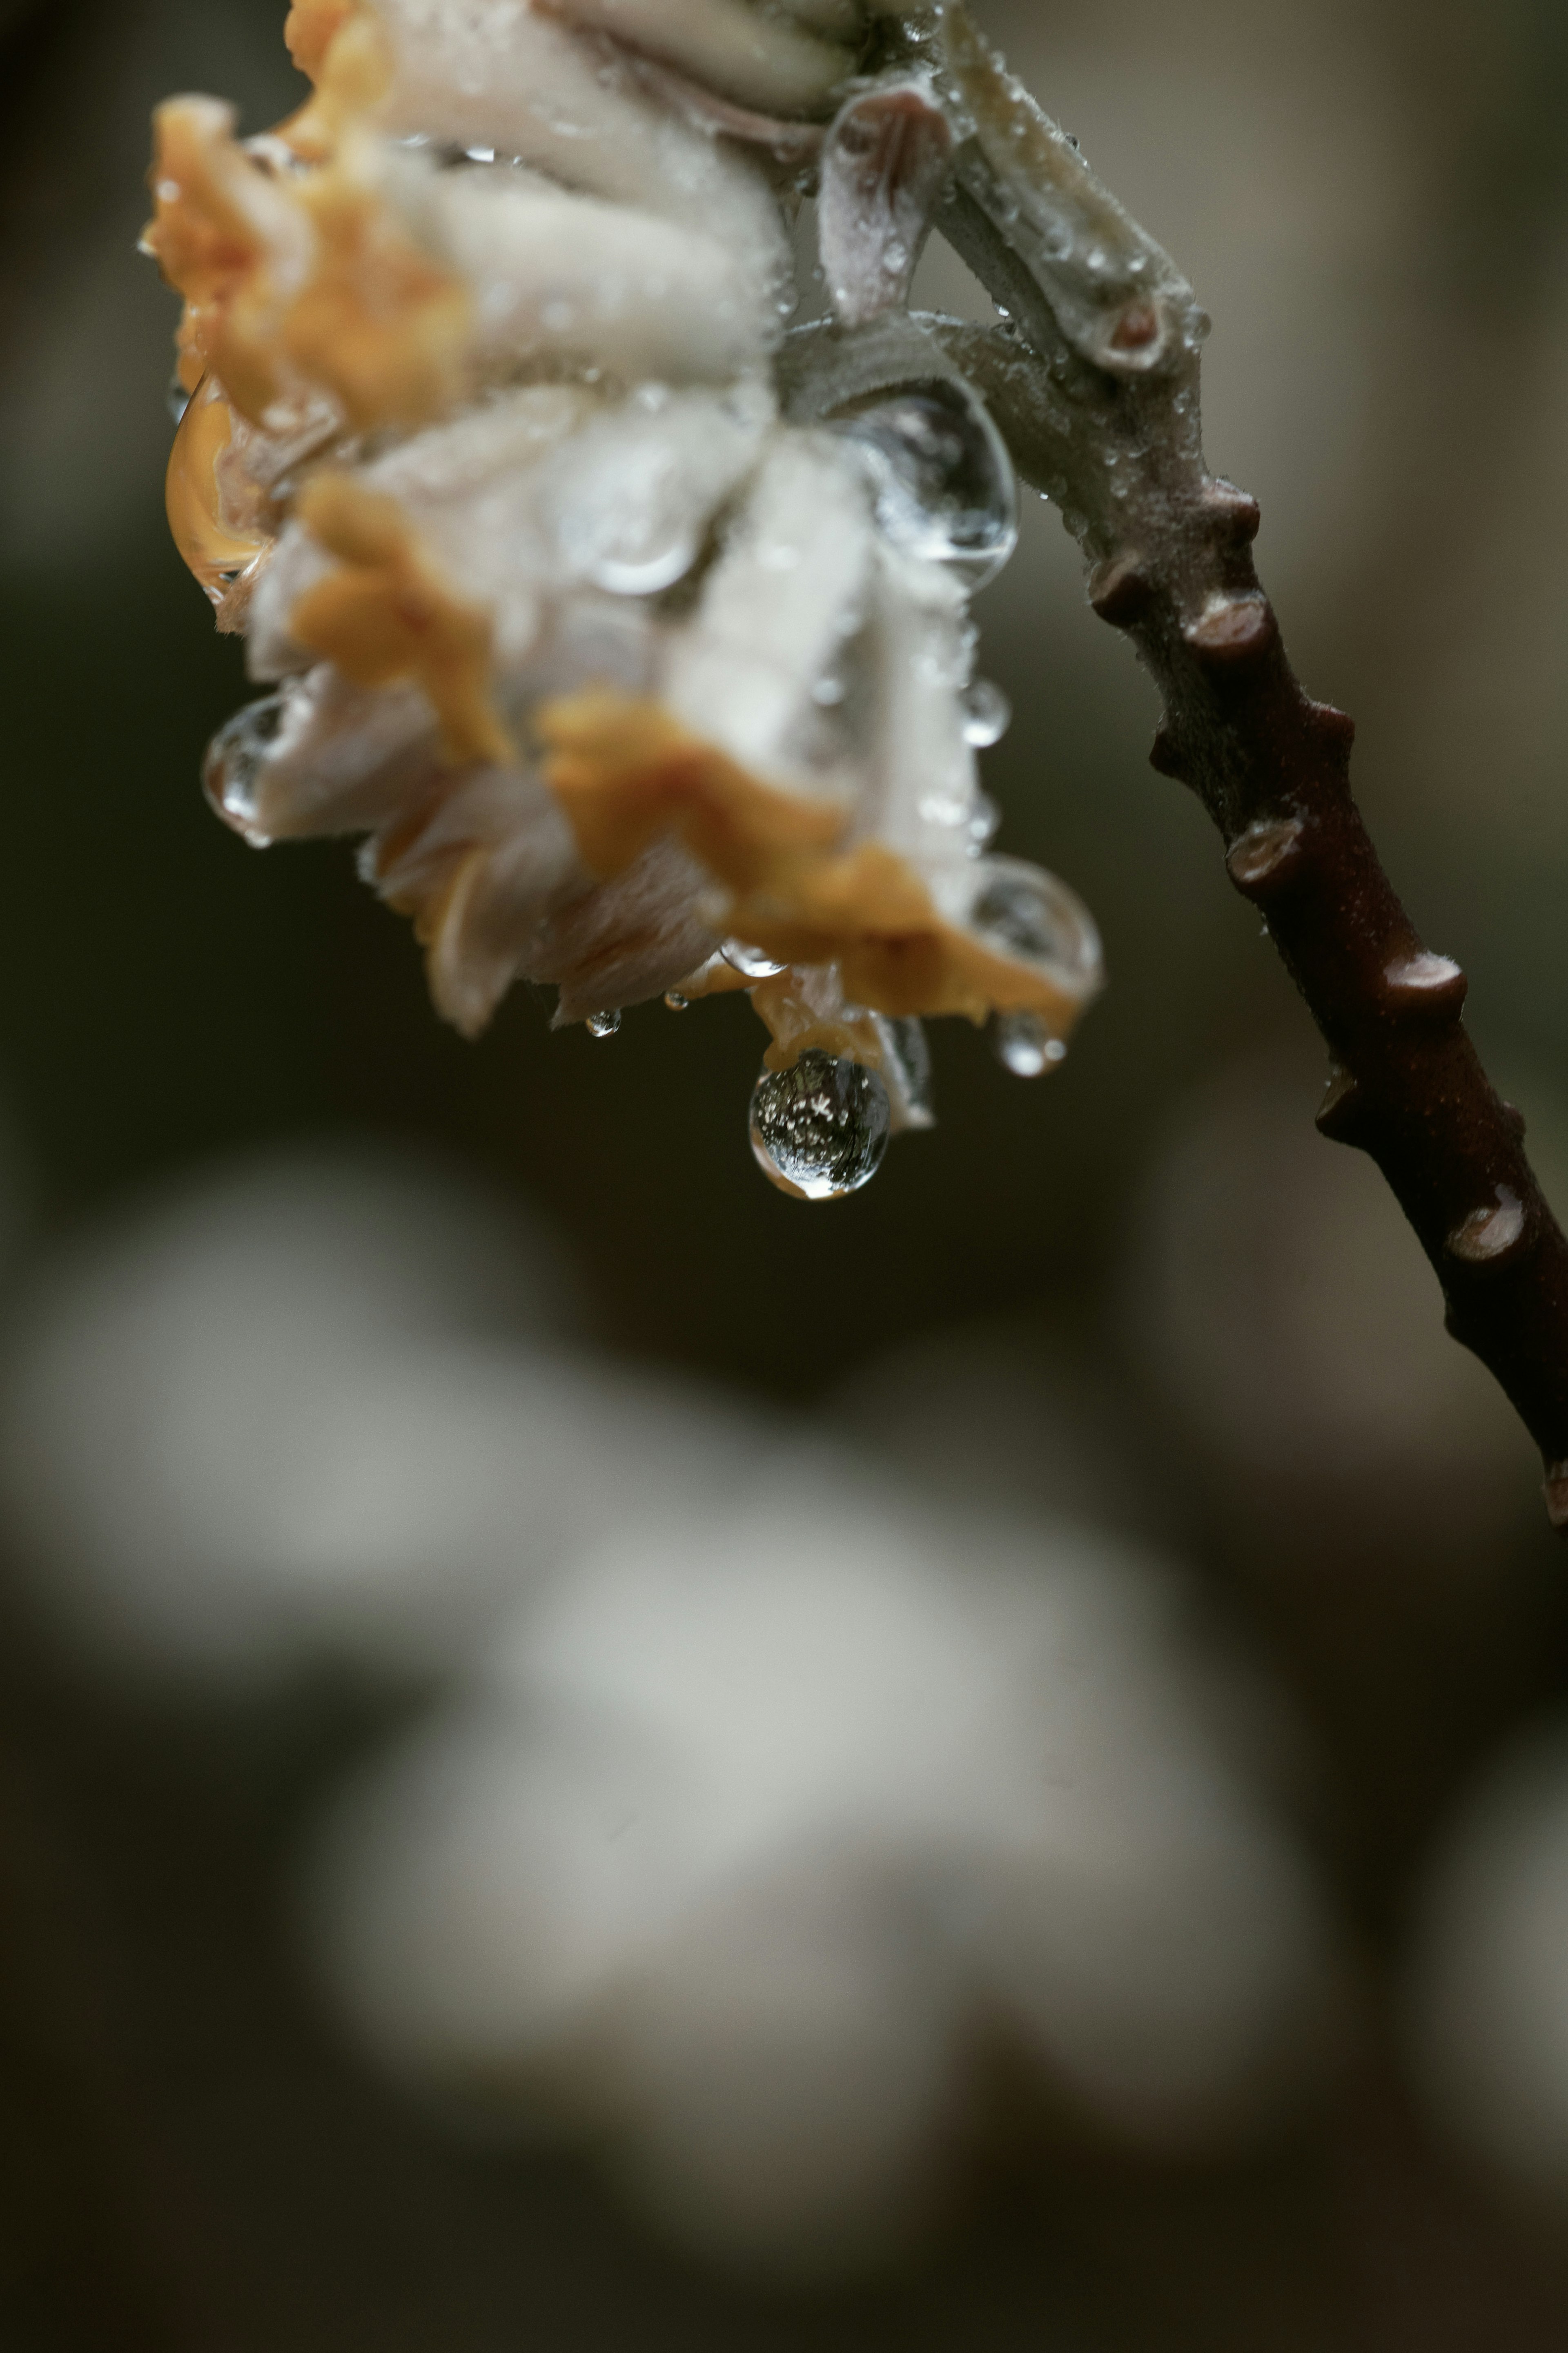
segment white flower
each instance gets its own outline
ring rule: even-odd
[[[1486,1775],[1437,1852],[1422,1904],[1412,1978],[1411,2022],[1417,2078],[1451,2134],[1511,2187],[1559,2217],[1568,2202],[1568,1745],[1562,1724],[1527,1738]]]
[[[967,594],[1011,549],[1016,496],[1007,455],[976,396],[902,303],[953,149],[942,108],[917,79],[856,80],[876,11],[840,0],[771,8],[739,0],[304,0],[288,31],[317,96],[277,133],[241,144],[217,101],[181,98],[161,109],[150,248],[186,299],[181,371],[192,395],[170,468],[170,515],[183,551],[272,692],[225,729],[208,760],[213,802],[248,841],[362,832],[366,875],[416,923],[438,1008],[473,1035],[519,974],[559,985],[559,1020],[608,1018],[640,998],[747,986],[773,1034],[769,1071],[803,1078],[758,1093],[752,1132],[769,1173],[814,1198],[865,1181],[887,1129],[926,1121],[911,1021],[925,1014],[997,1015],[1029,1032],[1012,1066],[1043,1068],[1100,984],[1100,945],[1085,912],[1047,875],[983,855],[993,820],[976,783]],[[794,293],[787,221],[811,173],[821,175],[824,255],[855,382],[828,388],[780,358]]]
[[[1000,2040],[1019,2069],[1137,2139],[1189,2144],[1257,2126],[1318,2073],[1325,2054],[1329,1943],[1314,1888],[1287,1840],[1226,1761],[1164,1581],[1105,1541],[1057,1527],[1038,1538],[914,1528],[885,1495],[806,1456],[756,1484],[739,1509],[620,1535],[578,1563],[493,1649],[487,1690],[458,1703],[343,1801],[315,1867],[317,1946],[342,2010],[381,2060],[415,2084],[472,2094],[595,2139],[648,2206],[700,2245],[795,2263],[864,2257],[918,2219],[979,2042]]]

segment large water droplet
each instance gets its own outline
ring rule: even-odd
[[[767,956],[765,953],[739,938],[730,938],[722,944],[721,954],[724,961],[745,977],[758,981],[776,976],[787,969],[785,965]]]
[[[1052,1035],[1039,1016],[1025,1011],[995,1014],[991,1024],[992,1045],[998,1060],[1013,1075],[1026,1079],[1037,1078],[1066,1059],[1066,1043]]]
[[[847,1059],[836,1059],[819,1049],[809,1049],[784,1072],[763,1072],[752,1095],[750,1133],[753,1154],[764,1172],[780,1189],[808,1200],[837,1199],[860,1188],[875,1175],[884,1155],[891,1124],[888,1092],[879,1076]]]
[[[211,807],[250,846],[259,849],[268,847],[271,839],[257,823],[259,776],[268,751],[278,735],[287,709],[288,696],[276,691],[240,709],[210,741],[204,761],[202,786]]]
[[[1102,950],[1095,923],[1081,902],[1058,878],[1024,861],[1006,858],[986,858],[976,862],[968,921],[986,944],[1004,955],[1045,967],[1073,996],[1085,998],[1100,986],[1103,972]]]
[[[875,484],[877,522],[887,537],[907,552],[953,566],[976,589],[996,575],[1014,551],[1018,536],[1017,486],[1008,452],[982,403],[963,385],[934,378],[910,387],[836,422],[835,428],[866,448]]]
[[[589,1015],[585,1024],[591,1036],[596,1039],[609,1039],[618,1033],[622,1023],[622,1015],[618,1009],[604,1009]]]
[[[988,749],[1002,742],[1012,722],[1011,703],[1002,689],[990,681],[977,680],[966,690],[963,699],[963,730],[966,742],[975,749]]]

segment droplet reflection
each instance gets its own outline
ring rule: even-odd
[[[837,421],[837,429],[867,448],[874,478],[878,523],[888,538],[909,553],[953,566],[972,588],[983,586],[1000,571],[1016,548],[1018,533],[1017,486],[1008,452],[983,405],[965,386],[933,378]]]
[[[808,1049],[786,1071],[763,1073],[753,1092],[751,1108],[751,1141],[758,1164],[779,1189],[808,1200],[837,1199],[859,1189],[876,1174],[885,1153],[890,1127],[890,1108],[887,1090],[879,1075],[847,1059],[837,1059],[818,1049]]]

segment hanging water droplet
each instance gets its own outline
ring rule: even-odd
[[[670,989],[665,993],[664,1002],[668,1009],[673,1012],[680,1012],[689,1008],[692,1000],[678,989]]]
[[[252,848],[267,848],[272,839],[258,825],[258,790],[262,767],[279,732],[288,707],[288,694],[279,691],[247,705],[236,713],[211,740],[205,756],[202,779],[205,795],[215,812]]]
[[[1024,1011],[994,1014],[990,1027],[993,1049],[999,1061],[1015,1076],[1026,1079],[1037,1078],[1066,1059],[1066,1043],[1052,1035],[1039,1016]]]
[[[996,575],[1015,550],[1019,531],[1016,481],[1008,452],[981,401],[963,385],[931,378],[837,420],[834,428],[865,448],[875,487],[877,522],[888,539],[911,554],[951,565],[976,590]]]
[[[169,413],[175,426],[182,424],[193,396],[184,384],[177,371],[171,378],[167,388],[166,402]]]
[[[1057,983],[1073,997],[1085,1000],[1098,989],[1103,978],[1102,949],[1094,922],[1082,903],[1058,878],[1020,860],[989,857],[976,862],[968,921],[988,947],[1004,955],[1046,968]]]
[[[859,1189],[874,1176],[884,1155],[891,1124],[889,1093],[879,1076],[847,1059],[836,1059],[820,1049],[809,1049],[784,1072],[763,1071],[752,1096],[750,1131],[753,1153],[762,1169],[781,1190],[809,1200],[837,1199]]]
[[[748,979],[762,980],[776,976],[787,968],[784,965],[772,959],[762,951],[738,938],[730,938],[723,943],[721,951],[724,961]]]
[[[622,1023],[622,1015],[618,1009],[604,1009],[587,1016],[586,1026],[591,1036],[596,1039],[609,1039],[618,1033]]]
[[[882,1076],[889,1096],[892,1132],[926,1130],[934,1125],[931,1059],[924,1028],[917,1018],[892,1019],[879,1015],[873,1017],[883,1051]]]
[[[1002,689],[987,680],[975,680],[965,691],[963,699],[963,730],[966,742],[975,749],[987,749],[1001,742],[1011,724],[1012,711],[1009,700]]]

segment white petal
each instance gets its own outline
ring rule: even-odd
[[[667,61],[721,91],[763,111],[784,115],[818,109],[854,67],[853,52],[822,39],[745,0],[561,0],[562,13],[574,22],[611,33],[638,50]]]
[[[829,439],[794,433],[778,438],[709,578],[696,617],[671,643],[664,692],[672,710],[740,761],[764,772],[790,765],[792,739],[814,709],[812,694],[862,617],[872,559],[872,532],[862,480],[854,461]]]
[[[757,288],[781,291],[789,275],[788,248],[778,202],[759,165],[679,120],[641,89],[630,66],[588,38],[530,9],[522,0],[378,0],[377,14],[392,36],[396,78],[381,116],[391,132],[515,157],[576,190],[638,206],[714,236],[728,245]]]

